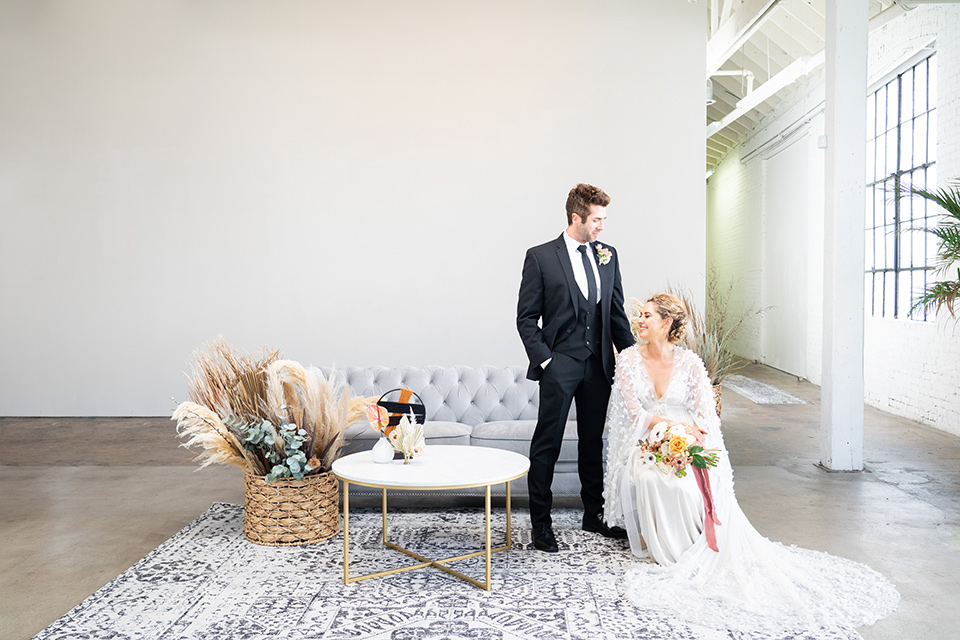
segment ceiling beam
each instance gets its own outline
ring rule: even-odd
[[[706,138],[708,139],[719,131],[734,124],[738,120],[762,103],[787,86],[816,69],[824,63],[825,55],[825,48],[813,55],[799,58],[738,102],[735,109],[718,121],[708,124],[706,128]],[[872,31],[887,23],[892,19],[904,14],[904,10],[897,5],[893,5],[875,16],[869,21],[868,30]]]
[[[770,98],[779,91],[823,64],[826,52],[822,51],[812,56],[807,56],[800,58],[738,102],[736,108],[721,120],[707,126],[706,137],[708,138],[718,131],[732,124],[762,102]]]
[[[757,29],[768,18],[771,11],[780,0],[745,0],[719,27],[716,32],[707,43],[707,53],[706,78],[708,78],[726,62],[729,58]]]

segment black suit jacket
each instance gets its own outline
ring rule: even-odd
[[[562,235],[554,240],[528,250],[524,260],[517,311],[517,327],[529,360],[527,378],[538,381],[542,373],[541,363],[552,357],[557,338],[576,324],[580,306],[586,302],[575,280],[565,241]],[[635,343],[624,307],[624,301],[617,252],[609,245],[598,243],[611,252],[611,260],[602,266],[597,262],[600,276],[602,328],[602,364],[608,380],[612,382],[615,367],[614,344],[619,351]],[[596,259],[596,243],[589,243]]]

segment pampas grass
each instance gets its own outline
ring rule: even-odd
[[[721,384],[724,379],[744,366],[745,362],[731,350],[731,344],[747,320],[752,317],[762,315],[766,308],[759,309],[752,307],[736,315],[730,311],[730,299],[735,284],[721,288],[718,274],[711,268],[706,278],[707,310],[704,314],[696,305],[690,290],[668,284],[667,291],[677,297],[687,309],[687,324],[682,346],[698,354],[702,360],[714,386]],[[632,297],[628,314],[631,319],[631,328],[635,327],[635,320],[639,315],[644,303]]]
[[[188,383],[190,402],[181,403],[172,415],[185,448],[199,447],[203,450],[196,456],[202,468],[211,464],[234,464],[262,476],[270,473],[274,466],[268,457],[272,455],[285,459],[285,441],[277,427],[288,422],[306,432],[301,449],[308,459],[309,473],[327,472],[343,451],[345,427],[363,418],[366,407],[375,402],[377,398],[353,397],[348,385],[338,385],[315,369],[307,369],[295,361],[281,359],[278,351],[265,349],[259,357],[239,352],[219,338],[205,349],[194,352],[194,364]],[[269,437],[258,444],[244,443],[244,433],[249,427],[265,432]]]

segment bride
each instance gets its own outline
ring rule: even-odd
[[[686,311],[677,297],[664,293],[653,295],[632,320],[642,343],[620,353],[608,412],[609,452],[604,491],[607,524],[626,527],[633,555],[655,561],[635,565],[625,576],[625,594],[634,604],[708,627],[749,632],[806,629],[823,626],[853,627],[872,623],[895,610],[900,594],[884,577],[864,565],[823,553],[771,542],[755,530],[738,505],[733,488],[733,473],[720,429],[712,387],[701,358],[679,345],[685,331]],[[687,442],[705,448],[704,454],[715,456],[716,465],[701,473],[689,465],[683,478],[638,445],[676,424],[686,425]],[[698,484],[698,473],[707,480]]]

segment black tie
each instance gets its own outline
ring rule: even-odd
[[[588,258],[586,250],[587,245],[580,245],[577,250],[580,252],[587,281],[588,291],[588,304],[593,305],[597,304],[597,287],[593,267],[590,260]]]

